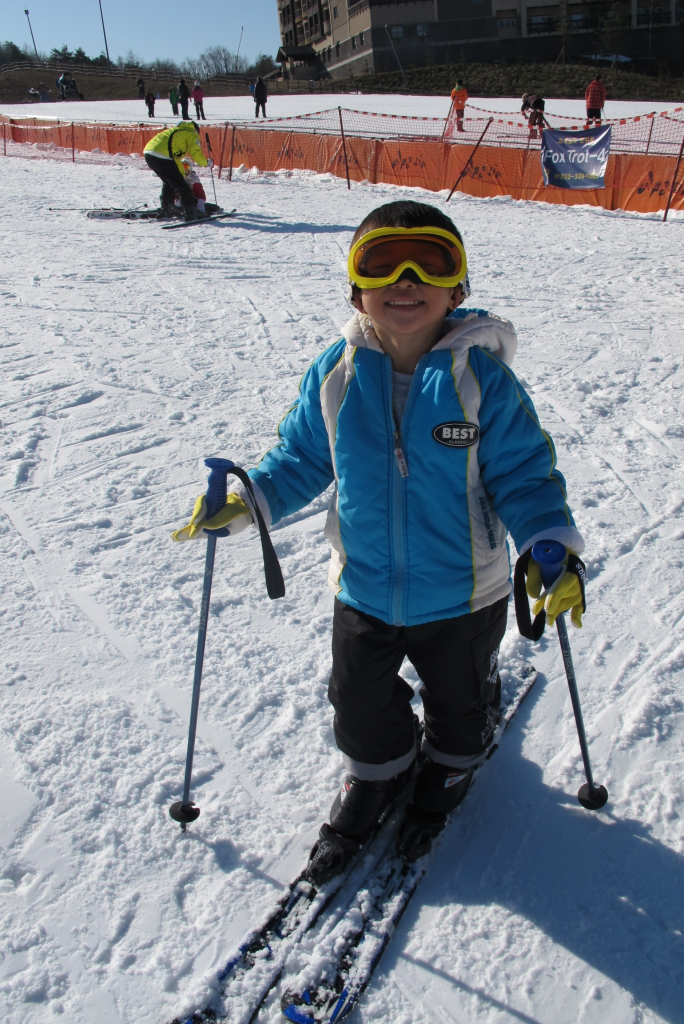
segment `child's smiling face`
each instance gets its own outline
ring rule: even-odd
[[[415,274],[416,280],[405,277],[391,285],[380,288],[362,290],[356,302],[357,309],[370,317],[379,339],[384,334],[391,336],[409,335],[413,337],[423,332],[430,337],[435,331],[441,329],[441,325],[447,314],[458,306],[462,300],[462,286],[444,288],[422,283]]]

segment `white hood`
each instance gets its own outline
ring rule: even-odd
[[[515,330],[511,322],[493,314],[479,316],[475,311],[462,319],[446,318],[443,325],[441,338],[431,351],[447,349],[464,351],[475,345],[491,351],[507,365],[511,365],[517,349],[517,338]],[[384,352],[373,327],[371,319],[367,315],[356,312],[343,328],[342,335],[349,345]]]

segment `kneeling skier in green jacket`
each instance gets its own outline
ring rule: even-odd
[[[185,170],[182,163],[183,157],[189,157],[197,165],[213,167],[213,160],[205,156],[201,148],[199,136],[199,128],[195,122],[182,121],[178,126],[164,130],[152,138],[144,148],[144,157],[149,167],[162,180],[161,203],[162,216],[172,216],[174,212],[174,204],[176,193],[180,198],[183,214],[186,220],[201,218],[206,215],[198,210],[192,191],[185,178]]]

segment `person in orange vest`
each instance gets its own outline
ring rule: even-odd
[[[457,129],[460,133],[464,131],[463,124],[464,109],[469,96],[466,88],[460,78],[451,93],[452,106],[456,116],[457,122]]]
[[[585,95],[585,102],[587,110],[587,118],[586,127],[588,127],[592,119],[597,126],[601,124],[601,111],[605,103],[606,95],[606,90],[601,78],[601,74],[597,73],[595,77],[586,88]]]

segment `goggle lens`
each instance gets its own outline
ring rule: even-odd
[[[365,277],[374,278],[388,278],[403,262],[410,261],[416,264],[430,277],[452,277],[458,274],[461,262],[460,253],[447,244],[435,239],[395,238],[370,242],[367,247],[363,247],[357,252],[356,264],[358,272]]]

